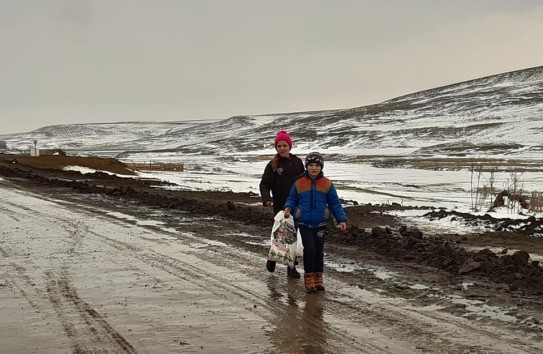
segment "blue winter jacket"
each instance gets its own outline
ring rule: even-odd
[[[331,211],[337,222],[347,221],[346,215],[342,207],[335,188],[331,181],[323,175],[322,170],[315,180],[311,180],[306,170],[294,183],[292,187],[288,198],[285,204],[285,208],[289,207],[296,223],[300,225],[304,225],[310,228],[316,228],[327,225]]]

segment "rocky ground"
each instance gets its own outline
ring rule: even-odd
[[[421,304],[433,305],[441,296],[455,296],[476,301],[487,306],[507,309],[526,333],[542,334],[540,323],[543,318],[543,269],[538,261],[543,252],[543,240],[532,235],[540,228],[542,220],[534,219],[521,228],[503,228],[504,220],[493,220],[487,215],[485,222],[496,225],[498,231],[465,235],[449,234],[428,234],[385,212],[403,208],[399,205],[348,205],[346,209],[350,227],[346,233],[331,228],[326,244],[327,260],[340,266],[326,269],[328,275],[361,289],[386,292],[387,296],[407,298]],[[272,222],[272,211],[260,205],[259,196],[251,194],[216,192],[169,191],[160,188],[160,182],[117,177],[103,172],[88,174],[61,170],[65,165],[78,164],[82,166],[119,173],[124,167],[119,161],[85,158],[68,161],[63,156],[40,157],[39,165],[27,159],[17,158],[8,155],[0,157],[0,176],[22,188],[63,199],[146,218],[151,214],[167,225],[175,226],[184,217],[196,217],[201,221],[197,224],[188,224],[183,227],[204,237],[219,240],[265,257],[267,250],[262,244],[248,243],[243,234],[261,235],[263,240],[268,237]],[[495,321],[492,317],[472,312],[469,305],[458,303],[441,310],[456,315],[470,317],[482,322]],[[341,271],[359,264],[369,264],[396,275],[390,280],[367,268],[361,267],[349,272]],[[229,230],[225,235],[216,233],[217,225]],[[428,218],[437,218],[445,216],[443,211],[430,214]],[[474,218],[466,215],[456,217]]]

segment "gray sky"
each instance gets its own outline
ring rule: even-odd
[[[201,119],[223,119],[240,114],[260,114],[356,107],[376,103],[405,94],[489,75],[543,65],[543,0],[369,0],[335,1],[184,0],[0,0],[0,134],[29,131],[52,124],[133,121],[159,121]]]

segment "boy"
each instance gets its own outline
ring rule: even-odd
[[[306,171],[296,180],[291,189],[285,205],[285,219],[292,215],[299,228],[304,248],[303,260],[305,273],[304,278],[305,289],[309,293],[326,290],[323,284],[324,238],[329,220],[330,212],[332,213],[342,231],[347,230],[347,218],[340,201],[335,188],[331,181],[325,177],[322,171],[324,166],[324,159],[320,153],[312,152],[305,158],[305,165]]]

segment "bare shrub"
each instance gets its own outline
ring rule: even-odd
[[[485,170],[485,166],[484,159],[476,163],[477,159],[474,159],[470,164],[470,174],[471,178],[470,183],[471,210],[476,211],[482,210],[487,198],[492,195],[490,186],[485,184],[481,185],[482,184],[483,174]]]
[[[481,208],[485,205],[487,200],[492,199],[491,187],[488,185],[484,184],[479,190],[478,193],[479,197],[478,202],[479,208]]]
[[[488,179],[489,187],[489,195],[492,200],[496,194],[496,189],[495,187],[496,183],[496,179],[497,167],[495,166],[491,168],[489,172],[490,174]]]
[[[484,206],[488,205],[490,209],[505,206],[510,213],[518,213],[526,209],[532,212],[543,212],[543,192],[539,192],[535,191],[531,192],[531,196],[525,195],[524,186],[522,179],[523,172],[518,168],[514,167],[509,170],[509,175],[500,192],[496,187],[497,181],[498,166],[491,163],[486,164],[486,158],[482,158],[475,158],[470,161],[469,169],[470,173],[470,186],[471,210],[475,211],[479,211],[483,210]],[[485,173],[488,173],[488,178],[485,179]]]
[[[522,196],[523,190],[523,184],[521,181],[521,177],[523,173],[515,169],[510,172],[509,177],[506,182],[504,188],[508,193],[508,202],[507,207],[510,212],[518,213],[522,208],[528,205],[521,203],[521,201],[526,199]]]
[[[543,192],[532,191],[529,204],[529,210],[532,212],[543,212]]]

